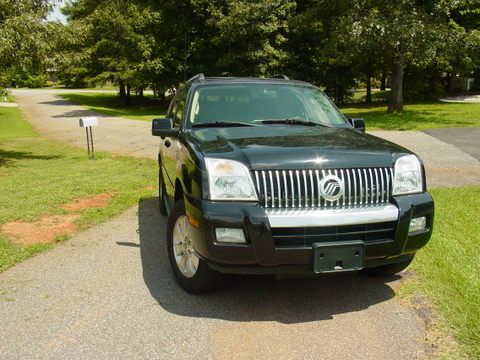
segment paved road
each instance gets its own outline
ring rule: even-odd
[[[274,281],[269,278],[239,277],[227,288],[217,293],[195,297],[180,290],[175,284],[167,262],[165,247],[165,221],[156,210],[156,198],[143,201],[117,218],[79,234],[69,241],[0,274],[0,359],[73,359],[210,358],[225,359],[236,358],[413,359],[424,357],[424,348],[419,339],[423,337],[424,326],[411,309],[399,305],[393,298],[398,277],[383,281],[356,275],[311,279]],[[56,97],[54,91],[15,91],[20,106],[41,133],[77,146],[84,146],[83,132],[77,129],[78,117],[93,114]],[[155,157],[155,144],[149,134],[149,123],[102,117],[96,132],[98,148],[138,156]],[[412,132],[377,132],[376,134],[410,147],[426,158],[428,171],[443,168],[451,175],[452,169],[478,168],[478,160],[453,146],[422,133]],[[448,183],[440,176],[436,176],[440,184]]]
[[[449,144],[451,144],[469,154],[478,160],[480,160],[480,128],[448,128],[444,129],[434,129],[423,131],[425,133]]]
[[[442,99],[441,100],[441,101],[448,102],[456,102],[475,103],[480,103],[480,95],[460,95],[462,96],[457,96],[449,97]]]
[[[15,359],[140,359],[144,358],[179,359],[259,359],[263,358],[293,359],[416,359],[422,357],[423,349],[419,342],[423,327],[410,310],[393,301],[394,293],[391,286],[398,280],[390,279],[390,283],[358,275],[318,279],[274,280],[267,278],[237,278],[228,288],[213,294],[198,296],[188,295],[176,286],[167,261],[164,232],[165,221],[156,210],[156,198],[142,202],[119,217],[82,233],[71,240],[0,274],[0,356],[2,360]]]

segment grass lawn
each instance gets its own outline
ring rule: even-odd
[[[120,117],[137,120],[151,121],[153,118],[160,117],[164,117],[168,104],[163,104],[158,101],[154,100],[147,95],[144,100],[136,99],[133,95],[131,105],[127,106],[123,103],[117,94],[113,93],[79,93],[71,93],[61,94],[62,97],[68,100],[83,106],[88,109],[112,116]]]
[[[454,103],[437,102],[430,102],[410,104],[405,105],[403,112],[390,114],[386,112],[387,107],[386,103],[362,104],[348,104],[341,107],[341,111],[346,115],[350,117],[363,117],[366,122],[367,130],[417,130],[433,128],[466,127],[480,126],[480,104]]]
[[[152,189],[156,184],[156,164],[154,160],[117,156],[98,152],[95,160],[88,160],[84,150],[71,147],[37,136],[23,117],[18,108],[0,107],[0,229],[2,224],[13,221],[33,221],[44,215],[61,215],[66,213],[62,206],[76,199],[103,193],[114,194],[105,208],[88,208],[78,212],[79,217],[75,222],[77,228],[81,229],[105,220],[136,204],[140,198],[155,195]],[[38,252],[50,248],[53,244],[31,245],[14,245],[8,241],[6,235],[0,232],[0,271],[4,270],[17,262],[21,261]]]
[[[478,216],[480,207],[480,186],[449,189],[436,189],[430,190],[435,200],[436,213],[434,233],[429,245],[418,253],[412,267],[417,275],[409,279],[400,290],[401,294],[410,294],[421,293],[426,294],[429,299],[439,311],[444,319],[443,330],[447,335],[453,334],[461,347],[460,358],[473,359],[480,359],[480,267],[479,263],[480,245],[480,221]]]

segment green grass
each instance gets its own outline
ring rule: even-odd
[[[10,91],[7,96],[6,94],[6,102],[14,102],[14,98],[11,94]],[[3,96],[0,96],[0,102],[5,102],[5,95],[1,95]]]
[[[8,107],[0,107],[0,142],[7,140],[23,137],[30,137],[35,136],[35,134],[31,127],[27,122],[23,120],[22,116],[18,108]]]
[[[156,183],[156,163],[152,160],[110,155],[106,153],[97,153],[95,160],[88,160],[84,150],[75,148],[37,136],[23,118],[18,108],[0,108],[0,182],[1,186],[0,197],[0,225],[10,221],[32,221],[44,215],[60,215],[66,213],[61,206],[76,199],[101,193],[114,193],[113,197],[105,209],[87,209],[80,212],[81,216],[76,222],[80,229],[103,221],[136,204],[140,198],[154,195],[152,188]],[[52,245],[19,246],[11,244],[0,232],[0,271],[40,251],[50,248]]]
[[[100,112],[111,116],[120,117],[137,120],[150,121],[156,117],[163,117],[166,111],[167,105],[155,100],[148,96],[141,100],[132,96],[131,101],[131,105],[127,106],[122,102],[119,96],[113,93],[68,93],[59,95],[64,98],[75,103],[83,106],[89,110]]]
[[[415,271],[416,276],[407,281],[400,291],[406,295],[420,293],[426,294],[428,298],[440,312],[444,320],[443,329],[447,335],[453,334],[460,346],[460,357],[470,359],[480,359],[480,222],[479,218],[480,200],[480,186],[449,189],[435,189],[431,191],[435,201],[436,211],[434,234],[429,244],[418,253],[412,266]]]
[[[403,112],[390,114],[386,112],[387,106],[385,103],[364,104],[348,104],[341,108],[342,113],[350,117],[363,117],[366,122],[367,130],[419,130],[433,128],[466,127],[471,127],[480,126],[480,104],[452,103],[438,102],[417,103],[405,105]]]

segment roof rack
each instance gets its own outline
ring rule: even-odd
[[[200,73],[196,75],[187,80],[187,84],[198,80],[200,81],[204,81],[205,79],[205,77],[203,73]]]
[[[287,76],[283,74],[281,74],[273,76],[273,78],[280,78],[282,79],[289,80],[289,76],[288,78]]]

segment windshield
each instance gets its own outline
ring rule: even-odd
[[[188,119],[188,127],[204,124],[228,122],[235,123],[260,125],[273,120],[296,120],[312,122],[327,126],[343,126],[347,123],[345,118],[331,101],[322,91],[315,87],[299,85],[279,84],[245,83],[247,84],[215,85],[207,85],[199,86],[194,92],[192,105]],[[296,122],[289,122],[290,125]]]

